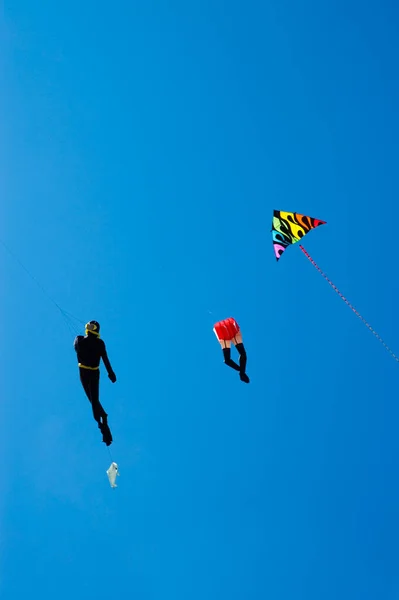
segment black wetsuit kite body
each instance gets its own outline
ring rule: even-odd
[[[78,335],[74,341],[74,346],[77,356],[79,367],[80,379],[84,390],[91,404],[93,415],[103,435],[103,440],[108,447],[112,442],[112,437],[107,420],[107,414],[101,404],[99,398],[99,390],[100,372],[99,367],[101,358],[107,370],[109,379],[114,383],[116,382],[116,376],[112,369],[107,353],[105,344],[103,340],[89,332],[86,336]]]

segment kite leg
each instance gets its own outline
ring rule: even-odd
[[[240,364],[240,379],[245,382],[249,384],[249,379],[246,373],[247,356],[245,348],[242,342],[236,344],[236,348],[240,356],[239,362]]]
[[[220,341],[220,342],[222,349],[224,359],[224,363],[231,368],[237,371],[240,371],[240,367],[236,362],[231,359],[231,341],[221,340]]]
[[[92,407],[93,416],[98,425],[103,435],[103,440],[108,447],[112,442],[112,435],[108,425],[107,418],[108,416],[101,404],[99,400],[99,371],[92,371],[80,369],[80,377],[82,385]]]
[[[100,424],[101,422],[101,417],[104,421],[108,416],[101,404],[99,400],[99,371],[87,371],[80,368],[80,376],[81,382],[87,397],[91,404],[92,408],[93,416],[97,423]]]
[[[346,304],[352,311],[363,323],[371,332],[391,355],[399,364],[399,359],[385,342],[380,336],[366,320],[340,291],[331,281],[305,249],[301,244],[300,249],[306,257],[332,288]]]
[[[240,378],[244,383],[249,383],[249,379],[245,372],[247,363],[247,356],[245,348],[243,343],[241,334],[237,334],[233,340],[219,340],[222,348],[224,359],[224,363],[228,366],[240,373]],[[231,341],[235,346],[240,357],[239,360],[239,365],[231,359]]]
[[[243,341],[242,335],[239,330],[234,337],[232,341],[235,346],[240,357],[239,359],[239,363],[240,379],[245,382],[249,384],[249,379],[245,372],[247,363],[247,356]]]

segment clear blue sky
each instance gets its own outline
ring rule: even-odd
[[[82,320],[98,319],[118,381],[113,386],[102,369],[101,395],[114,437],[112,456],[121,466],[118,490],[110,490],[105,471],[111,462],[79,383],[72,335],[57,310],[5,251],[1,250],[1,390],[0,423],[3,472],[0,485],[0,599],[108,600],[111,595],[138,600],[385,600],[399,598],[398,366],[294,246],[276,263],[269,234],[273,209],[298,211],[328,222],[307,237],[305,247],[395,351],[399,352],[397,231],[399,133],[398,10],[394,2],[255,0],[212,0],[124,2],[5,1],[0,28],[0,147],[1,205],[0,235],[59,304]],[[249,386],[225,366],[212,329],[214,321],[233,315],[241,325],[248,354]]]

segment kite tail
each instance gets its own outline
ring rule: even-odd
[[[332,282],[317,264],[301,244],[300,248],[307,258],[316,269],[323,277],[333,289],[347,305],[353,312],[364,324],[378,340],[399,364],[399,358],[395,354],[380,336],[373,328],[355,308],[348,300]]]

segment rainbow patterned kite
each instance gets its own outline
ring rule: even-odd
[[[310,230],[327,223],[324,221],[300,214],[292,212],[286,212],[274,210],[272,230],[274,250],[277,262],[285,250],[288,246],[301,240]]]
[[[291,212],[286,212],[274,210],[272,226],[272,230],[273,245],[276,258],[278,262],[287,247],[301,240],[308,232],[317,227],[327,223],[324,221],[300,214]],[[341,292],[322,270],[301,244],[300,249],[306,257],[332,288],[353,312],[371,332],[399,364],[399,358],[391,349],[374,329]]]

